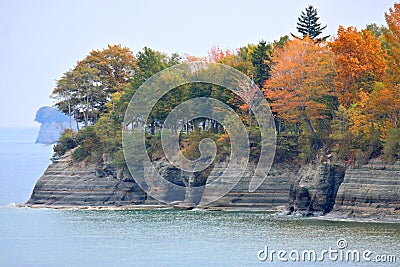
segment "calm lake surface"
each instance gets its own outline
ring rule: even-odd
[[[400,224],[340,222],[279,217],[269,213],[192,211],[161,210],[143,211],[111,211],[31,209],[13,207],[10,203],[20,203],[27,200],[33,188],[34,183],[49,163],[52,148],[34,144],[31,140],[0,140],[0,241],[0,266],[293,266],[400,266]],[[328,254],[321,262],[307,261],[295,262],[289,259],[289,252],[297,251],[301,254],[306,250],[314,250],[319,258],[322,250],[338,250],[337,256],[351,250],[360,252],[371,251],[369,258],[372,262],[365,262],[362,257],[359,262],[340,260],[330,260]],[[273,260],[269,257],[264,261],[260,261],[258,257],[264,257],[266,245],[269,253],[273,250],[285,250],[287,262],[280,261],[275,253]],[[395,255],[397,263],[381,262],[373,262],[377,256],[390,256]],[[347,247],[339,250],[337,242],[341,238],[341,244],[347,243]]]

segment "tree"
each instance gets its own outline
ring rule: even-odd
[[[58,81],[56,86],[52,93],[52,97],[59,101],[54,105],[69,116],[73,115],[76,121],[84,123],[85,127],[96,122],[104,108],[104,104],[107,102],[108,98],[100,80],[99,74],[99,70],[92,68],[88,68],[87,66],[78,63],[77,67],[65,73],[59,81]]]
[[[254,47],[254,49],[251,54],[251,60],[254,66],[255,73],[253,79],[256,84],[260,87],[262,87],[264,82],[269,78],[271,69],[270,66],[271,57],[273,49],[271,45],[272,44],[268,44],[263,40],[258,43],[258,45]]]
[[[172,54],[170,58],[168,55],[144,46],[143,50],[138,52],[136,56],[136,70],[130,83],[124,90],[121,95],[114,95],[113,104],[115,107],[115,111],[123,122],[122,119],[129,102],[136,91],[145,81],[155,74],[166,68],[179,63],[180,57],[176,54]],[[149,117],[149,121],[144,123],[150,124],[150,131],[153,135],[155,132],[156,123],[165,113],[162,107],[167,105],[161,101],[153,110]]]
[[[387,76],[387,82],[393,85],[400,83],[400,3],[395,3],[394,8],[390,8],[389,13],[385,13],[385,18],[387,23],[390,30],[384,34],[389,44],[389,53],[388,64],[389,66]]]
[[[373,89],[375,82],[382,81],[386,68],[385,52],[382,50],[380,42],[370,31],[363,30],[359,33],[355,27],[344,28],[341,25],[338,30],[338,36],[329,44],[335,56],[335,62],[337,74],[335,82],[335,86],[339,99],[340,104],[347,108],[353,103],[358,102],[358,93],[360,88],[363,88],[366,92],[370,93]]]
[[[298,26],[296,27],[299,33],[303,34],[303,38],[307,36],[308,36],[312,39],[316,39],[320,41],[322,40],[326,40],[329,36],[329,35],[321,38],[317,38],[327,26],[326,25],[322,27],[320,23],[318,23],[319,18],[317,15],[317,9],[316,9],[311,5],[310,5],[305,9],[305,13],[304,11],[302,11],[297,23]],[[292,34],[293,37],[297,37],[296,36]]]
[[[332,94],[331,90],[333,83],[334,73],[333,56],[324,43],[315,43],[313,40],[306,36],[303,40],[297,39],[292,40],[286,43],[283,48],[276,50],[273,59],[274,67],[271,73],[271,77],[265,84],[263,89],[265,96],[269,99],[272,110],[284,119],[294,122],[304,122],[309,132],[316,141],[318,137],[311,122],[313,119],[324,118],[328,105],[323,101],[324,97],[328,96]]]
[[[382,83],[378,83],[375,88],[371,94],[369,103],[368,107],[370,111],[373,115],[373,118],[381,123],[383,133],[386,138],[389,129],[394,128],[400,128],[400,84],[393,86]]]
[[[108,45],[107,49],[99,50],[95,50],[91,51],[89,55],[83,60],[79,63],[85,65],[89,68],[93,68],[99,70],[99,77],[104,89],[109,95],[115,92],[123,91],[122,90],[133,76],[135,72],[136,64],[136,60],[132,52],[126,47],[122,47],[119,45]]]
[[[210,62],[217,62],[226,57],[232,54],[233,53],[229,50],[228,49],[224,51],[219,47],[217,46],[213,46],[210,50],[208,54],[207,61]]]
[[[282,48],[285,44],[285,43],[289,41],[289,37],[288,35],[284,35],[279,38],[279,40],[274,40],[273,44],[273,48],[275,49],[278,48]]]
[[[368,31],[377,37],[378,38],[382,37],[386,34],[389,33],[389,29],[385,26],[383,25],[379,26],[375,23],[373,23],[366,25],[365,31],[366,30]]]
[[[390,163],[395,163],[396,160],[400,158],[400,128],[393,128],[389,130],[383,150],[385,160]]]
[[[55,88],[52,93],[52,97],[57,100],[55,105],[63,112],[68,115],[74,117],[76,121],[82,123],[86,126],[94,124],[105,110],[105,104],[110,100],[113,93],[122,91],[129,82],[135,72],[135,59],[130,50],[117,45],[110,46],[106,49],[102,50],[93,50],[85,59],[78,61],[76,66],[71,70],[66,72],[57,83]]]

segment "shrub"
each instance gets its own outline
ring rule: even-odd
[[[80,161],[87,160],[96,161],[100,158],[102,154],[102,150],[99,144],[100,143],[94,131],[93,126],[88,126],[83,128],[78,132],[77,137],[77,141],[78,147],[74,151],[72,155],[74,159]]]
[[[398,159],[400,158],[400,128],[393,128],[388,130],[388,134],[385,140],[384,147],[383,146],[384,157],[385,161],[389,163],[393,163]]]
[[[66,129],[63,133],[56,144],[53,149],[54,153],[52,157],[53,161],[58,159],[68,151],[76,147],[77,145],[77,136],[75,132],[70,129]]]

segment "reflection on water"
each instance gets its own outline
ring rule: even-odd
[[[2,239],[0,250],[0,265],[91,265],[104,266],[108,265],[161,266],[241,266],[258,265],[287,266],[289,263],[273,262],[260,262],[257,258],[257,252],[267,246],[271,249],[299,250],[312,249],[319,251],[330,247],[337,248],[336,241],[343,237],[348,243],[348,249],[369,250],[382,254],[397,254],[397,261],[400,262],[400,224],[338,222],[280,217],[266,213],[187,211],[164,210],[156,211],[95,211],[83,210],[73,211],[0,208],[0,235]],[[298,263],[297,266],[344,266],[343,262],[324,261],[315,263]],[[374,266],[373,263],[346,263],[346,266]],[[375,266],[398,266],[394,264],[376,263]]]

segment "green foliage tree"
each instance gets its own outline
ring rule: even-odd
[[[400,128],[393,128],[388,130],[388,135],[386,139],[385,138],[385,143],[383,149],[384,156],[386,161],[390,163],[394,163],[396,160],[400,158]]]
[[[78,66],[72,70],[66,72],[58,82],[52,94],[52,97],[57,100],[55,106],[65,113],[70,116],[72,113],[76,121],[82,123],[86,126],[90,125],[97,121],[108,99],[107,95],[101,83],[98,70],[94,68],[89,68],[84,65],[78,64]]]
[[[76,133],[74,133],[71,129],[67,129],[61,136],[56,144],[53,149],[54,153],[52,159],[53,161],[58,159],[62,156],[68,151],[76,147],[77,145],[77,138]]]
[[[312,39],[322,40],[326,40],[329,36],[325,36],[321,38],[317,38],[327,26],[326,25],[322,27],[320,23],[318,23],[319,18],[317,13],[317,9],[315,8],[311,5],[310,5],[305,9],[305,13],[304,11],[302,11],[297,23],[298,26],[296,27],[299,33],[300,33],[304,36],[302,37],[308,36]],[[292,34],[293,37],[297,37],[296,36]]]
[[[255,83],[261,88],[266,80],[269,78],[271,69],[271,57],[273,49],[271,44],[267,44],[266,41],[263,40],[258,43],[258,45],[254,47],[254,49],[251,54],[251,61],[254,67],[254,77],[252,77]]]
[[[58,102],[54,105],[66,114],[74,117],[77,122],[82,123],[86,126],[94,124],[105,110],[105,105],[110,99],[113,93],[122,91],[123,87],[127,85],[134,72],[135,66],[135,60],[130,49],[115,45],[101,51],[97,50],[92,51],[86,58],[78,62],[75,68],[66,72],[57,83],[52,93],[52,97]]]

